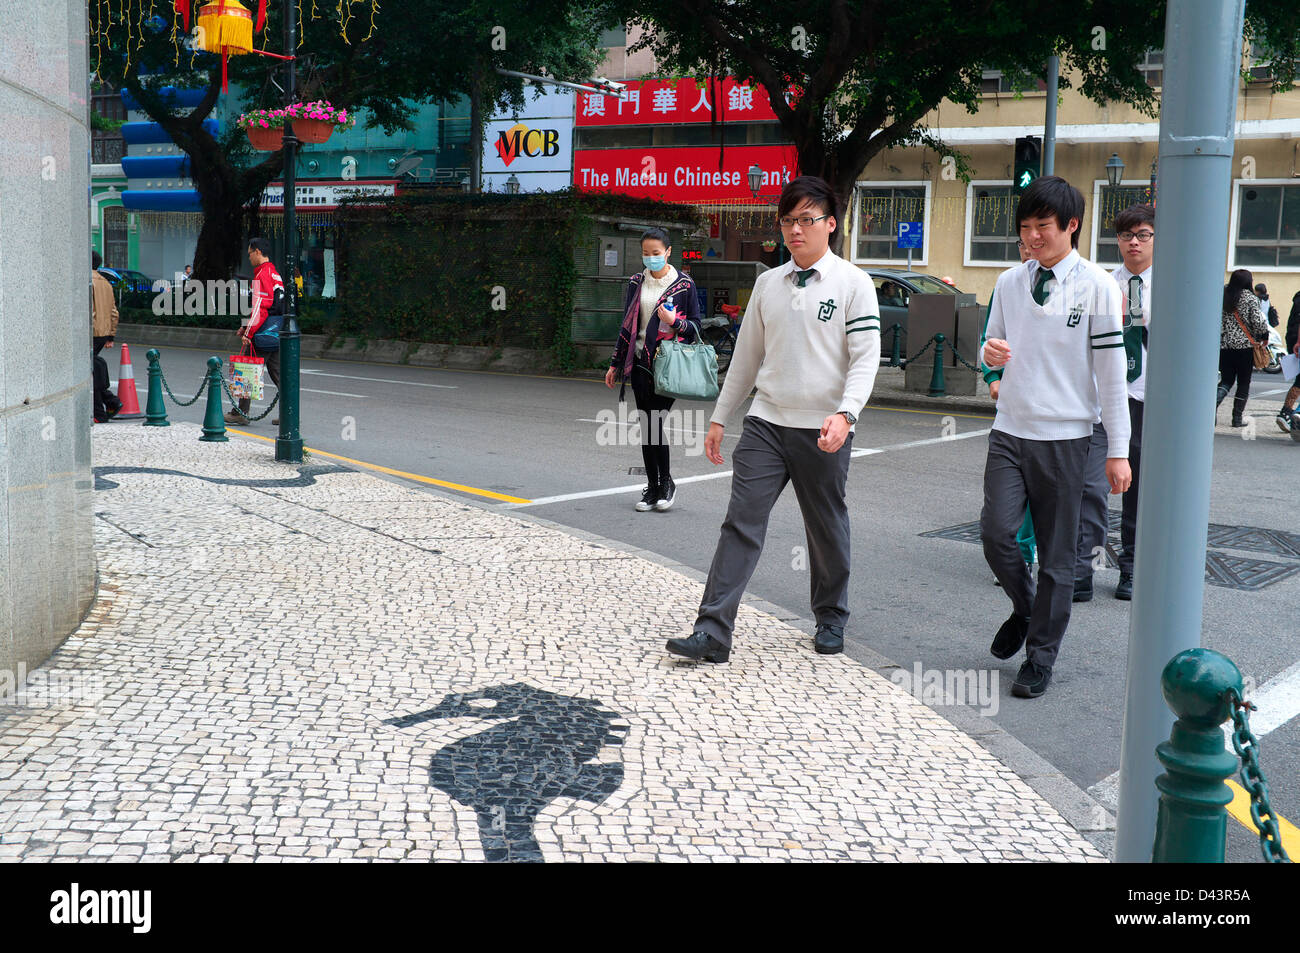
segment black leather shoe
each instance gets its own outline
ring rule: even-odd
[[[1091,601],[1094,594],[1092,576],[1074,580],[1072,601],[1077,603]]]
[[[667,639],[667,649],[670,653],[687,658],[715,663],[725,663],[729,660],[730,649],[705,632],[696,632],[688,638]]]
[[[1029,618],[1020,616],[1013,613],[999,629],[991,645],[990,650],[993,655],[1000,659],[1008,659],[1015,655],[1023,645],[1026,639],[1029,622]]]
[[[1120,600],[1131,601],[1133,588],[1132,581],[1132,575],[1127,573],[1121,573],[1120,578],[1115,591],[1115,598]]]
[[[817,627],[814,639],[814,647],[817,654],[837,654],[843,652],[843,627],[827,624],[822,624]]]
[[[1012,694],[1024,698],[1035,698],[1041,696],[1045,691],[1051,679],[1052,669],[1046,666],[1042,666],[1027,659],[1022,665],[1012,686]]]

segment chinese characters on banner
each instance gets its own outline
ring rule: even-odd
[[[627,81],[619,97],[579,93],[575,125],[579,127],[673,123],[710,122],[716,112],[718,120],[737,121],[776,121],[766,90],[760,86],[745,86],[730,78],[708,80],[711,90],[701,81],[686,78],[677,80]]]

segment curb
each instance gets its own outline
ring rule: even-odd
[[[1014,773],[1061,815],[1064,820],[1109,860],[1114,859],[1116,816],[1099,801],[1068,778],[1058,769],[975,708],[965,705],[954,704],[942,706],[925,705],[973,740]],[[628,553],[677,572],[701,584],[706,581],[706,574],[666,556],[631,544],[558,523],[525,511],[511,511],[511,516],[620,552]],[[860,643],[846,638],[844,655],[888,679],[891,673],[903,667]],[[816,629],[814,621],[796,612],[746,593],[742,598],[743,603],[809,633]],[[488,512],[500,512],[500,508],[475,499],[452,495],[441,490],[367,470],[360,470],[380,479],[415,487],[429,494],[467,504]]]

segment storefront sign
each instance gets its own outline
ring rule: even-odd
[[[696,79],[628,81],[618,97],[579,92],[575,124],[580,127],[709,122],[714,118],[729,121],[776,121],[766,89],[759,85],[742,85],[730,77],[709,80],[710,89]]]
[[[682,202],[704,202],[753,198],[748,181],[748,169],[756,163],[764,173],[759,195],[777,197],[787,182],[797,174],[797,154],[793,146],[728,146],[723,153],[723,165],[719,170],[719,149],[715,147],[666,147],[642,149],[578,150],[574,153],[573,185],[581,191],[603,191]]]
[[[309,185],[296,185],[295,209],[303,211],[315,211],[335,209],[342,200],[359,196],[374,197],[392,197],[395,193],[395,181],[383,182],[341,182],[336,183],[314,182]],[[282,210],[284,203],[283,184],[268,186],[261,197],[261,206],[264,211]]]

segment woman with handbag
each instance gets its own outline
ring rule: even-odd
[[[674,401],[655,392],[653,366],[659,342],[667,337],[691,344],[700,338],[701,318],[696,287],[690,276],[679,272],[667,261],[672,253],[665,230],[653,227],[644,233],[641,240],[643,271],[631,276],[625,289],[623,322],[605,382],[611,390],[617,380],[625,385],[630,381],[641,424],[641,448],[648,483],[635,509],[642,513],[652,509],[662,512],[671,508],[675,498],[675,485],[670,474],[669,448],[663,433],[664,416]],[[625,398],[621,387],[619,400]]]
[[[1269,359],[1267,351],[1268,327],[1259,302],[1252,288],[1253,278],[1250,270],[1238,269],[1232,273],[1223,295],[1220,364],[1221,378],[1216,397],[1216,408],[1236,384],[1231,425],[1235,427],[1244,427],[1243,415],[1247,403],[1253,370],[1267,366]]]

